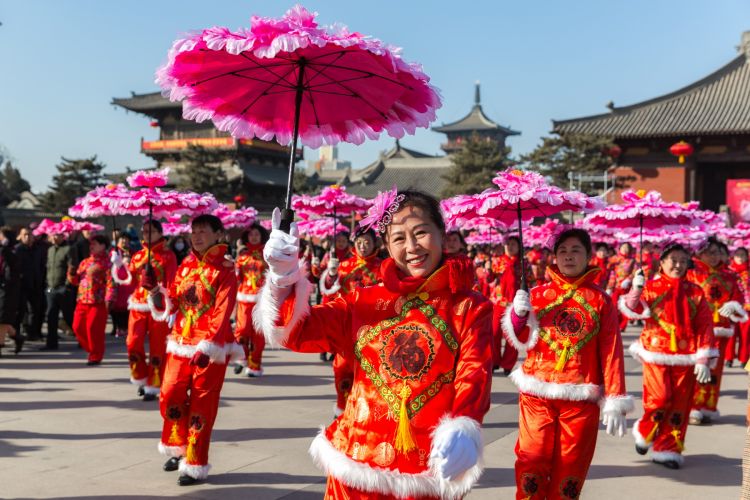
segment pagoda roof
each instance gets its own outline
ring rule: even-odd
[[[638,138],[707,135],[750,134],[750,64],[745,52],[725,65],[702,79],[671,93],[628,106],[620,107],[608,105],[611,111],[607,113],[565,120],[553,120],[553,133],[579,133],[611,137],[615,139],[634,139]]]
[[[132,91],[132,96],[125,98],[112,98],[112,104],[122,107],[128,110],[149,115],[157,111],[171,109],[181,109],[183,103],[179,102],[173,102],[163,96],[160,92],[156,92],[143,94],[137,94]]]
[[[501,131],[505,136],[520,135],[521,132],[513,130],[511,128],[500,125],[489,118],[483,111],[480,101],[480,94],[479,85],[477,82],[475,92],[475,103],[470,112],[465,116],[459,120],[436,127],[432,127],[433,131],[442,133],[457,132],[468,132],[475,131],[496,130]]]

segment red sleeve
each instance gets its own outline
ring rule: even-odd
[[[460,344],[456,364],[454,384],[455,395],[452,411],[454,416],[467,416],[481,423],[490,406],[492,375],[492,321],[493,311],[492,304],[488,301],[482,300],[478,307],[475,302],[459,320],[457,336]]]
[[[307,296],[298,298],[306,303],[298,304],[295,291],[291,297],[287,298],[281,309],[282,323],[286,325],[292,324],[293,326],[284,344],[288,348],[297,352],[317,353],[322,352],[337,352],[343,354],[353,353],[353,336],[351,330],[352,306],[349,301],[356,303],[359,293],[355,292],[344,297],[339,297],[325,304],[309,307]],[[304,309],[308,309],[309,313],[303,321],[295,321],[299,316],[301,310],[304,315]]]
[[[229,341],[233,338],[230,323],[230,318],[234,310],[237,292],[237,281],[232,266],[223,270],[216,290],[216,294],[213,306],[210,312],[208,334],[205,340],[212,342],[224,343]]]
[[[175,254],[171,251],[169,251],[165,260],[163,268],[164,270],[164,288],[169,290],[175,278],[177,267],[177,263]]]
[[[600,324],[600,330],[598,336],[598,346],[600,358],[600,363],[603,374],[605,397],[626,395],[624,360],[622,341],[618,323],[618,317],[612,300],[605,296],[604,306],[601,311]]]
[[[697,305],[697,310],[694,319],[694,330],[696,337],[696,349],[707,351],[714,346],[715,338],[713,328],[713,316],[706,300],[701,291]]]

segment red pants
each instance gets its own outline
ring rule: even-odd
[[[189,466],[207,467],[208,463],[208,456],[211,432],[216,418],[222,388],[226,371],[226,365],[211,363],[204,369],[190,364],[190,359],[168,354],[160,398],[160,412],[164,420],[161,441],[164,446],[185,448],[184,462]]]
[[[724,361],[732,361],[737,358],[742,365],[745,365],[750,359],[750,321],[747,322],[740,323],[735,326],[735,335],[731,338],[727,344],[727,348],[724,354]],[[739,352],[737,352],[737,344],[739,344]]]
[[[337,410],[344,411],[347,399],[351,391],[353,383],[354,374],[352,362],[339,354],[335,354],[333,362],[333,367],[335,387],[337,395]]]
[[[715,367],[711,369],[711,380],[705,384],[696,383],[695,386],[691,411],[699,411],[705,416],[717,418],[719,415],[717,408],[720,394],[721,382],[723,374],[724,366],[722,355],[727,349],[727,345],[731,338],[725,337],[717,337],[718,344],[719,358]]]
[[[374,492],[367,492],[356,489],[343,484],[338,479],[328,476],[326,490],[324,500],[438,500],[437,497],[416,496],[400,497]]]
[[[512,370],[518,359],[519,354],[515,347],[505,340],[503,335],[501,323],[502,318],[505,313],[506,308],[496,304],[493,307],[493,347],[492,351],[493,355],[493,367],[499,367],[505,370]]]
[[[693,366],[663,366],[643,363],[643,399],[644,415],[636,423],[635,433],[644,440],[639,445],[653,445],[653,452],[670,452],[681,454],[683,450],[690,408],[694,392],[695,378]]]
[[[128,323],[128,335],[126,341],[131,372],[131,380],[135,383],[158,389],[161,385],[164,374],[164,362],[166,351],[166,345],[169,328],[167,322],[159,322],[154,320],[149,311],[139,311],[131,310]],[[145,350],[145,341],[148,336],[150,357],[146,359]]]
[[[105,350],[105,335],[106,323],[108,314],[106,304],[84,304],[78,303],[75,310],[72,327],[75,335],[82,348],[89,354],[88,360],[98,362],[102,360]]]
[[[517,489],[516,499],[578,499],[594,453],[597,438],[600,409],[596,403],[580,401],[549,400],[520,393],[519,402],[519,435],[515,450],[517,458],[515,465],[515,473]]]
[[[255,331],[252,321],[252,312],[256,303],[237,302],[236,322],[236,326],[234,335],[236,340],[243,348],[247,362],[248,368],[255,370],[261,370],[262,357],[265,346],[265,338],[263,334]]]

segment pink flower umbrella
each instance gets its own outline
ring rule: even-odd
[[[174,42],[165,65],[157,70],[157,82],[172,101],[183,100],[183,118],[200,122],[211,119],[217,128],[240,138],[258,138],[291,145],[288,182],[283,227],[287,231],[292,219],[292,184],[298,139],[312,148],[343,141],[361,145],[365,139],[377,139],[383,131],[396,139],[413,133],[417,127],[427,128],[441,104],[439,94],[417,64],[404,62],[397,49],[378,40],[344,28],[328,29],[317,26],[316,15],[297,5],[279,19],[252,16],[250,30],[232,31],[226,28],[214,27]]]
[[[33,234],[37,236],[45,234],[52,235],[62,234],[63,235],[68,235],[77,231],[91,231],[95,232],[104,230],[104,226],[88,222],[80,222],[70,218],[71,217],[64,217],[61,221],[55,222],[49,219],[45,219],[33,230]]]
[[[213,211],[213,215],[217,216],[221,220],[224,227],[228,229],[233,228],[247,228],[251,226],[256,222],[258,213],[256,209],[252,207],[245,207],[234,210],[229,209],[225,204],[219,204],[217,208]]]
[[[343,213],[363,213],[372,205],[372,201],[347,193],[345,186],[334,185],[323,188],[320,194],[315,196],[303,195],[297,195],[292,198],[292,208],[300,213],[303,217],[318,216],[332,216],[334,221],[338,222],[337,215]],[[329,226],[331,233],[331,237],[335,236],[333,221]]]
[[[326,218],[319,219],[311,219],[299,221],[297,224],[300,234],[317,238],[324,238],[332,234],[336,234],[342,232],[348,232],[348,228],[342,224],[336,221],[334,225],[334,219]]]
[[[622,194],[623,204],[619,205],[611,205],[587,217],[584,223],[586,227],[600,231],[619,232],[626,234],[630,237],[634,236],[636,231],[640,234],[640,255],[639,259],[642,265],[643,231],[655,231],[659,230],[670,232],[680,231],[682,227],[692,227],[702,230],[705,226],[696,215],[694,207],[686,207],[678,203],[663,201],[660,193],[656,191],[649,192],[628,190]]]
[[[186,223],[171,222],[167,222],[162,225],[163,229],[163,234],[170,237],[188,234],[191,232],[191,225]]]
[[[520,254],[524,255],[523,233],[522,228],[524,219],[528,221],[536,217],[547,217],[564,211],[587,212],[596,210],[604,206],[603,200],[575,191],[565,191],[548,183],[539,173],[511,169],[499,173],[492,181],[498,189],[486,191],[476,196],[480,204],[476,212],[480,215],[494,218],[509,226],[515,222],[518,224],[521,245]],[[526,289],[526,276],[524,259],[521,259],[522,266],[521,275],[521,288]]]
[[[566,224],[557,219],[548,218],[540,225],[533,225],[524,230],[524,235],[529,245],[537,245],[551,249],[554,245],[555,238],[564,231],[574,226]]]

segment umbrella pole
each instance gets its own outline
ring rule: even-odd
[[[147,256],[147,266],[150,267],[151,265],[151,241],[152,219],[152,205],[153,204],[149,203],[148,229],[148,233]]]
[[[639,257],[640,267],[642,270],[643,266],[643,216],[642,213],[639,217],[640,233],[639,240],[640,238],[639,251]]]
[[[330,252],[332,257],[335,253],[336,231],[337,220],[336,207],[334,203],[333,212],[333,218],[332,233],[332,241],[331,248]]]
[[[521,290],[528,291],[526,279],[525,253],[524,248],[522,230],[522,214],[520,200],[517,204],[517,212],[518,220],[519,238],[520,246],[519,253],[519,257],[521,264]]]
[[[292,222],[294,218],[294,212],[291,207],[293,190],[293,183],[295,168],[296,154],[299,131],[299,124],[304,87],[303,77],[306,60],[300,58],[298,69],[298,77],[295,96],[295,114],[293,130],[293,138],[289,161],[287,190],[285,202],[285,207],[281,213],[280,229],[288,233]]]

